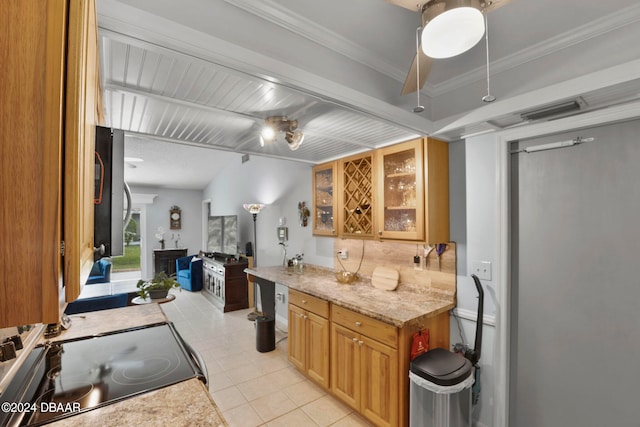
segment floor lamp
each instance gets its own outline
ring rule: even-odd
[[[253,258],[253,267],[257,266],[257,243],[256,222],[258,213],[267,205],[256,203],[252,203],[250,204],[243,204],[243,208],[247,211],[252,214],[253,218],[254,237]],[[254,312],[248,314],[247,317],[249,320],[253,321],[261,314],[257,312],[257,303]],[[255,282],[254,285],[254,295],[256,295],[255,288]]]
[[[253,260],[253,265],[257,267],[257,241],[256,224],[257,214],[267,205],[255,203],[250,204],[242,204],[245,210],[252,214],[253,218],[254,237]]]

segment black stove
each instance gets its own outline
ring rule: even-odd
[[[13,408],[4,406],[0,416],[0,426],[32,426],[44,424],[117,401],[193,378],[199,378],[206,383],[206,368],[202,360],[181,338],[171,323],[164,323],[119,331],[94,337],[51,343],[37,347],[32,351],[12,382],[0,399],[11,404]]]

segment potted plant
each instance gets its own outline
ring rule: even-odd
[[[146,299],[148,298],[153,299],[158,299],[167,297],[169,290],[173,288],[180,288],[179,283],[175,280],[174,276],[168,276],[163,270],[154,276],[154,278],[148,281],[139,280],[136,287],[139,289],[138,294],[141,298]]]

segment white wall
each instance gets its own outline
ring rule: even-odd
[[[496,178],[497,164],[497,141],[495,135],[486,135],[450,143],[450,190],[451,240],[457,242],[457,300],[456,317],[451,317],[451,343],[463,342],[473,348],[475,335],[477,308],[477,292],[471,276],[471,261],[491,261],[494,272],[498,268],[497,241],[498,236]],[[482,354],[479,364],[481,368],[481,392],[479,405],[474,407],[473,418],[479,426],[494,426],[494,419],[495,329],[497,275],[493,274],[492,280],[481,280],[484,290],[484,316]]]
[[[311,165],[305,163],[255,156],[243,165],[238,157],[238,164],[230,164],[219,172],[215,179],[203,190],[203,199],[211,199],[211,210],[213,215],[237,215],[240,251],[244,252],[246,242],[253,241],[253,217],[241,207],[245,203],[262,203],[268,206],[258,215],[256,223],[257,243],[257,262],[259,266],[268,266],[281,265],[283,258],[282,248],[278,244],[276,231],[281,217],[286,217],[286,225],[289,229],[289,239],[287,249],[287,257],[291,258],[295,254],[304,253],[305,262],[329,267],[333,267],[333,238],[316,238],[312,236],[311,217],[307,227],[301,227],[298,218],[298,202],[305,201],[310,211],[312,205],[311,192]]]
[[[202,192],[197,190],[183,190],[141,186],[130,186],[133,194],[153,194],[157,195],[151,204],[145,204],[143,208],[145,217],[142,222],[145,226],[144,235],[145,239],[142,243],[141,256],[146,260],[142,264],[143,270],[141,274],[142,278],[149,278],[153,276],[153,249],[160,249],[161,245],[155,236],[157,230],[160,226],[164,228],[165,248],[175,248],[175,243],[171,240],[172,234],[176,237],[180,233],[181,246],[188,249],[188,254],[195,254],[201,249],[202,217]],[[175,205],[179,206],[182,211],[182,228],[178,230],[171,230],[169,222],[169,209]]]

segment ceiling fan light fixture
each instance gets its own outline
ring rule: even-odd
[[[431,58],[449,58],[460,54],[470,49],[481,40],[485,30],[484,18],[480,6],[479,0],[445,0],[431,2],[426,5],[423,13],[424,27],[421,40],[424,53]]]

